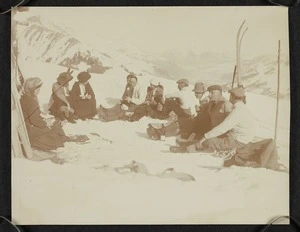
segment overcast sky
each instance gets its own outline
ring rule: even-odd
[[[30,13],[39,14],[54,22],[58,22],[72,29],[77,35],[86,40],[94,40],[99,36],[104,40],[123,43],[127,42],[140,49],[150,52],[162,52],[166,50],[170,50],[187,51],[192,50],[198,52],[212,51],[213,52],[235,52],[236,33],[241,23],[245,18],[248,30],[244,38],[242,49],[243,53],[256,56],[273,53],[277,53],[278,40],[282,41],[282,51],[288,53],[288,8],[273,6],[271,7],[163,7],[149,8],[133,7],[73,8],[65,8],[61,7],[51,8],[32,8]]]

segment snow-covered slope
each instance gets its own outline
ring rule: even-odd
[[[153,141],[148,139],[146,133],[147,124],[151,122],[163,123],[156,120],[146,118],[134,123],[120,121],[105,123],[93,120],[89,121],[79,121],[75,124],[67,124],[64,129],[68,135],[82,134],[87,135],[90,139],[88,144],[66,143],[65,147],[57,150],[58,154],[67,160],[66,164],[59,166],[47,161],[41,162],[32,162],[20,159],[13,159],[13,218],[15,222],[22,224],[70,224],[151,223],[222,223],[266,223],[275,216],[289,214],[289,189],[288,191],[289,175],[264,169],[234,167],[222,170],[210,169],[205,167],[219,167],[223,164],[221,159],[197,154],[173,154],[168,151],[169,145],[175,145],[175,137],[168,138],[164,141]],[[125,71],[121,68],[107,70],[104,74],[92,74],[91,83],[96,94],[97,104],[114,105],[121,96],[125,82]],[[275,108],[276,100],[270,97],[250,93],[247,105],[258,120],[257,137],[262,138],[268,138],[273,137],[274,133]],[[51,64],[25,61],[22,65],[25,76],[40,76],[44,81],[39,98],[41,105],[45,105],[49,99],[52,84],[56,76],[64,67]],[[173,168],[177,171],[192,175],[197,180],[193,182],[183,182],[172,179],[163,179],[142,174],[120,174],[114,171],[114,167],[120,167],[127,164],[133,160],[144,163],[151,174],[157,174],[168,168]],[[289,162],[289,101],[281,99],[277,143],[280,158],[280,162],[288,166]],[[167,85],[169,91],[176,87],[171,80]],[[145,85],[149,82],[142,79]]]

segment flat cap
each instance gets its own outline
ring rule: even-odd
[[[237,97],[240,97],[241,98],[245,96],[245,90],[242,88],[237,87],[235,88],[234,88],[228,91],[230,93]]]
[[[209,92],[215,90],[217,90],[222,91],[222,87],[219,85],[212,85],[207,88],[207,89]]]

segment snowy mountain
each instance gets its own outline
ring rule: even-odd
[[[28,24],[19,24],[18,30],[22,30],[21,37],[20,39],[19,37],[20,49],[23,55],[25,54],[25,60],[36,60],[60,65],[77,69],[83,67],[92,73],[104,73],[109,67],[111,60],[109,56],[98,51],[82,43],[77,39],[68,34],[64,28],[40,19],[40,17],[34,16],[27,19]]]
[[[153,66],[152,74],[161,77],[172,80],[177,80],[186,77],[190,79],[192,83],[199,81],[204,82],[208,86],[214,84],[222,84],[225,90],[231,87],[235,63],[235,56],[232,54],[222,54],[210,52],[198,53],[191,51],[185,53],[181,52],[171,51],[164,52],[161,57],[154,56],[150,56],[146,54],[131,54],[129,50],[123,53],[133,59],[145,60],[149,65]],[[243,85],[248,91],[269,96],[276,97],[277,87],[277,73],[278,68],[276,53],[274,56],[266,55],[248,59],[242,57],[241,78]],[[288,57],[285,53],[281,59],[281,73],[280,93],[279,98],[288,98],[290,93],[289,80],[289,62]]]
[[[181,78],[188,78],[193,83],[200,81],[204,82],[207,86],[213,84],[222,84],[226,90],[230,88],[235,64],[235,54],[222,54],[210,52],[205,52],[201,53],[193,51],[182,52],[174,51],[165,51],[160,55],[147,53],[127,44],[117,44],[110,41],[104,41],[100,38],[94,39],[92,43],[86,41],[82,41],[67,28],[47,21],[37,16],[32,16],[26,19],[26,23],[19,22],[18,26],[19,34],[19,49],[25,60],[35,60],[64,66],[79,70],[87,70],[91,72],[100,74],[110,69],[119,68],[123,69],[125,73],[133,73],[141,77],[148,77],[147,80],[153,77],[157,77],[172,80],[177,80]],[[245,88],[252,92],[269,96],[276,97],[277,87],[277,55],[272,56],[261,56],[250,59],[242,56],[242,81]],[[284,55],[281,60],[281,72],[280,97],[285,98],[289,96],[289,65],[288,56]]]
[[[245,60],[243,63],[243,71],[242,76],[244,87],[253,92],[274,97],[278,94],[276,94],[278,86],[277,75],[278,77],[278,68],[277,57],[262,56],[251,60]],[[284,55],[281,59],[280,66],[280,81],[279,86],[280,84],[279,91],[280,89],[279,96],[281,98],[288,98],[290,93],[289,78],[289,65],[288,56]]]

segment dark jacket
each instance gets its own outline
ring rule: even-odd
[[[71,98],[74,109],[74,114],[78,116],[79,118],[84,119],[95,116],[97,112],[96,109],[96,104],[95,95],[93,90],[90,84],[88,82],[85,86],[86,93],[91,96],[91,99],[82,99],[80,96],[80,91],[79,82],[75,82],[70,93]]]
[[[220,101],[217,102],[211,101],[204,105],[202,110],[207,112],[210,118],[211,122],[211,127],[213,128],[217,126],[222,122],[224,121],[224,120],[232,110],[233,106],[229,101],[222,97]]]
[[[20,101],[23,113],[25,123],[29,139],[32,147],[42,150],[54,150],[60,147],[64,146],[64,143],[67,139],[67,137],[59,124],[54,123],[52,127],[48,127],[46,121],[41,117],[41,113],[37,99],[30,95],[25,94],[21,97]]]

